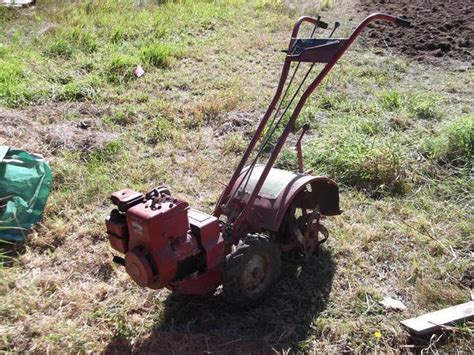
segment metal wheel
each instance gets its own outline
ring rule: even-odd
[[[267,294],[268,291],[278,278],[280,273],[281,263],[279,247],[263,235],[249,235],[237,245],[227,257],[224,271],[223,282],[224,297],[230,302],[242,306],[248,306],[258,301]]]

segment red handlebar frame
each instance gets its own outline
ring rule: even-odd
[[[334,55],[304,92],[296,105],[284,130],[273,149],[255,186],[247,202],[240,213],[233,211],[226,211],[225,206],[229,201],[229,196],[249,157],[260,137],[265,127],[279,100],[287,78],[291,64],[290,53],[288,52],[282,71],[279,83],[273,98],[253,137],[232,176],[228,184],[222,193],[213,213],[216,218],[225,213],[228,218],[228,223],[233,223],[234,227],[233,233],[235,238],[238,239],[239,228],[245,221],[259,192],[262,187],[282,148],[292,130],[297,119],[306,101],[313,92],[345,52],[352,44],[367,25],[373,21],[380,20],[391,22],[397,22],[397,17],[381,13],[376,13],[369,16],[362,21]],[[308,22],[318,26],[319,20],[312,17],[302,16],[295,24],[292,31],[292,37],[289,44],[289,51],[299,32],[300,27],[303,22]]]
[[[303,16],[298,19],[293,28],[291,36],[292,38],[296,38],[298,34],[299,30],[300,27],[303,22],[308,22],[316,26],[323,28],[327,28],[327,24],[323,22],[320,21],[319,18],[317,19],[313,17],[307,16]]]

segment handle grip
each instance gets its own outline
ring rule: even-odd
[[[320,20],[318,20],[317,27],[324,29],[327,29],[328,27],[328,23],[324,22]]]
[[[406,19],[406,17],[402,16],[398,16],[395,20],[395,24],[402,27],[409,27],[411,26],[411,22]]]
[[[303,22],[308,22],[312,24],[317,27],[324,29],[328,28],[328,24],[327,23],[320,20],[320,17],[316,18],[311,17],[307,16],[303,16],[298,19],[298,20],[294,25],[291,37],[296,38],[298,34],[299,30],[300,27]]]

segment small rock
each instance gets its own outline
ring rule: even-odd
[[[379,303],[382,305],[387,309],[392,310],[402,311],[407,309],[407,308],[401,301],[394,299],[390,297],[386,297]]]
[[[77,127],[83,129],[87,129],[91,127],[91,123],[86,121],[80,121],[79,123],[78,121]]]

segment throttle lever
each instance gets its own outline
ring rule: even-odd
[[[340,27],[340,22],[336,21],[334,25],[334,27],[332,31],[329,36],[329,38],[331,38],[336,30],[336,29]]]

